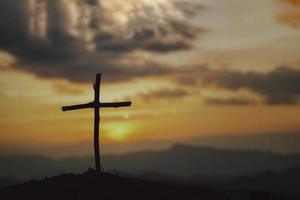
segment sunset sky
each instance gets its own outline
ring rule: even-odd
[[[287,146],[294,143],[300,127],[300,0],[91,0],[0,0],[0,153],[10,154],[17,153],[43,154],[53,156],[64,156],[92,154],[93,124],[93,110],[83,110],[63,113],[60,106],[91,102],[93,95],[92,85],[97,72],[102,72],[101,100],[106,102],[129,100],[133,102],[132,108],[101,109],[101,142],[104,153],[120,153],[145,149],[159,149],[175,143],[185,142],[206,141],[198,144],[220,146],[219,138],[265,135],[288,134],[282,138]],[[240,145],[228,142],[230,148],[252,147],[246,140],[242,140]],[[284,146],[268,144],[271,150],[285,152]],[[264,150],[264,145],[253,145]],[[300,148],[289,150],[300,152]]]

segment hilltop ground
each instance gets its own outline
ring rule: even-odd
[[[240,199],[251,200],[257,200],[261,199],[266,200],[290,200],[295,199],[290,197],[278,195],[267,192],[241,191],[226,191],[215,189],[209,189],[206,187],[186,185],[173,184],[143,180],[135,178],[121,177],[121,176],[109,173],[103,173],[99,174],[90,168],[88,171],[80,175],[66,174],[49,178],[45,178],[42,180],[35,180],[22,184],[6,187],[0,189],[0,198],[12,200],[16,199],[33,200],[49,200],[69,200],[82,199],[86,200],[95,199],[132,199],[146,200],[155,199],[189,199],[228,200],[236,200]]]

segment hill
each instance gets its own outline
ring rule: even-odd
[[[109,173],[103,173],[99,174],[90,169],[90,170],[80,175],[66,174],[50,178],[46,178],[40,181],[34,180],[26,183],[8,187],[0,188],[0,195],[1,199],[8,199],[13,200],[17,199],[32,200],[46,200],[50,199],[63,200],[86,199],[84,200],[101,199],[141,199],[145,200],[156,199],[188,199],[231,200],[237,200],[241,199],[246,200],[257,200],[261,199],[266,200],[294,200],[295,198],[286,196],[273,194],[268,192],[250,191],[225,191],[205,188],[205,187],[163,183],[143,180],[134,178],[123,177]]]
[[[229,184],[227,184],[227,186],[231,185],[230,188],[241,189],[262,190],[267,191],[278,192],[276,193],[287,194],[297,196],[300,198],[300,167],[294,167],[287,170],[277,172],[273,171],[269,171],[250,176],[246,176],[240,177],[236,179]]]

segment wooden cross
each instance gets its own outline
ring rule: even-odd
[[[94,101],[89,103],[82,104],[69,106],[63,106],[62,109],[64,111],[78,110],[80,109],[93,108],[94,110],[94,147],[95,163],[96,171],[100,173],[101,171],[100,155],[99,140],[99,134],[100,114],[100,108],[111,107],[115,108],[122,107],[126,107],[131,106],[131,102],[122,102],[104,103],[100,103],[100,89],[101,73],[96,74],[96,80],[94,84]]]

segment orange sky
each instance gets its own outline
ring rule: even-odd
[[[169,144],[189,139],[221,135],[287,132],[300,130],[300,109],[298,101],[290,100],[299,97],[299,86],[292,85],[298,81],[285,76],[300,73],[300,54],[299,1],[259,0],[250,1],[220,0],[215,1],[203,0],[197,1],[202,9],[195,9],[195,2],[181,10],[182,6],[173,6],[174,0],[141,1],[137,5],[135,0],[117,1],[106,1],[102,4],[103,14],[110,19],[102,29],[125,34],[124,39],[129,37],[134,26],[155,26],[157,22],[167,24],[166,18],[173,17],[199,28],[199,37],[183,38],[175,32],[180,30],[174,29],[171,36],[164,40],[170,42],[184,41],[184,45],[192,43],[192,47],[168,52],[157,52],[144,44],[135,43],[136,49],[118,55],[120,65],[142,68],[148,60],[167,66],[170,72],[159,75],[153,74],[114,81],[114,73],[121,77],[124,72],[116,70],[108,73],[100,67],[98,71],[102,71],[101,100],[106,101],[132,100],[133,104],[132,108],[112,109],[103,109],[101,116],[101,141],[105,153],[113,152],[118,153],[143,149],[157,149],[165,147],[160,141],[165,141]],[[31,153],[58,156],[90,154],[92,146],[93,114],[91,110],[69,112],[65,113],[60,110],[60,106],[89,102],[93,97],[92,81],[77,81],[74,77],[57,74],[48,67],[47,61],[41,60],[33,62],[24,55],[5,46],[0,42],[0,145],[1,153]],[[89,39],[94,34],[90,31],[84,33],[66,25],[62,27],[78,37],[86,38],[88,48],[94,48]],[[75,23],[79,10],[71,2],[67,7],[68,15],[64,19]],[[45,23],[40,13],[39,23],[35,37],[43,37]],[[285,77],[287,87],[277,91],[272,87],[281,88],[281,80],[276,80],[276,72]],[[254,79],[262,82],[261,87],[249,82]],[[106,59],[109,54],[101,53],[100,59]],[[148,141],[153,141],[153,145],[141,145]],[[70,68],[70,74],[81,68]],[[161,11],[159,5],[163,5],[166,12]],[[27,0],[34,6],[37,1]],[[184,11],[194,15],[184,15]],[[61,62],[56,67],[63,67]],[[60,0],[67,4],[68,0]],[[152,11],[148,16],[148,8]],[[141,21],[133,21],[141,17]],[[282,98],[281,94],[290,98]],[[286,66],[280,71],[280,66]]]

